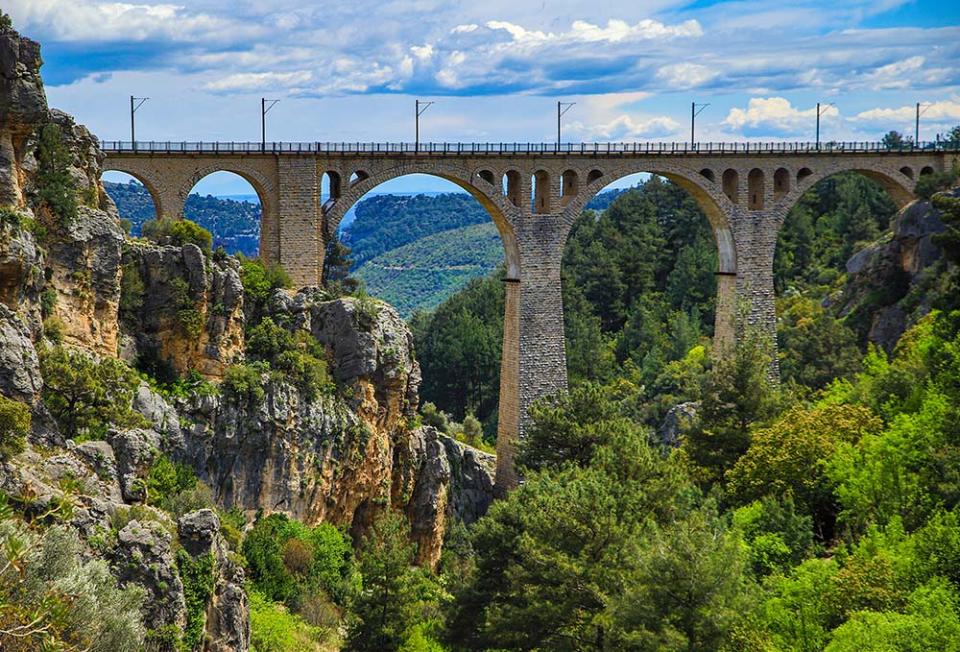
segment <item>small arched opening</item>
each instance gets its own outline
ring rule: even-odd
[[[920,175],[921,177],[927,175],[933,174],[934,172],[934,168],[930,166],[924,166],[920,171]]]
[[[482,170],[478,172],[479,178],[488,183],[494,186],[495,182],[495,177],[493,172],[489,170]]]
[[[510,203],[517,207],[521,206],[521,184],[522,178],[520,173],[515,170],[509,170],[503,175],[502,182],[504,195]]]
[[[724,171],[722,178],[722,185],[724,193],[732,203],[737,204],[739,203],[739,173],[734,169],[731,168]]]
[[[802,167],[797,174],[797,181],[798,185],[805,181],[809,177],[813,174],[809,167]]]
[[[321,204],[326,211],[342,194],[342,180],[340,174],[334,171],[325,171],[321,177]]]
[[[351,186],[363,181],[369,178],[369,174],[363,170],[357,170],[352,173],[350,177],[350,184]]]
[[[900,173],[913,180],[914,174],[913,169],[908,166],[900,167]]]
[[[603,173],[599,170],[594,169],[589,172],[587,176],[587,183],[589,184],[594,182],[598,180],[603,177]]]
[[[748,175],[748,208],[751,210],[760,210],[764,209],[765,178],[763,171],[758,168],[753,168]]]
[[[774,197],[775,201],[778,201],[790,191],[790,172],[785,168],[779,168],[775,171],[774,178]]]
[[[700,170],[700,175],[712,182],[715,182],[715,175],[712,169],[706,168]]]
[[[567,170],[562,173],[560,191],[561,199],[561,205],[566,206],[569,201],[579,192],[578,175],[574,170]]]
[[[533,201],[532,209],[534,214],[545,214],[551,212],[550,199],[551,195],[550,190],[550,178],[549,173],[545,170],[538,170],[533,176],[531,180],[531,193]]]

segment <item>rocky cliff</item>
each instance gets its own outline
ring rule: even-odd
[[[471,522],[483,514],[492,499],[494,459],[417,423],[419,372],[408,328],[392,308],[369,299],[332,298],[321,288],[277,289],[255,311],[243,287],[238,260],[206,252],[194,244],[165,245],[128,238],[100,181],[102,155],[93,136],[64,113],[48,110],[39,73],[41,61],[37,44],[9,30],[0,32],[0,395],[26,405],[33,419],[24,451],[0,457],[0,493],[13,497],[26,517],[67,502],[63,520],[87,542],[85,554],[106,559],[119,582],[141,585],[146,592],[142,616],[148,649],[171,649],[195,623],[183,570],[208,559],[212,590],[205,597],[199,650],[246,650],[250,642],[243,569],[229,551],[217,514],[208,508],[174,515],[154,507],[148,493],[151,470],[165,457],[194,470],[220,509],[238,508],[249,518],[278,511],[310,524],[330,522],[361,536],[379,512],[398,509],[409,515],[421,564],[436,564],[448,524],[455,519]],[[41,361],[53,350],[81,351],[94,365],[119,359],[152,375],[162,368],[167,380],[192,374],[207,381],[162,393],[155,377],[123,393],[125,405],[109,406],[106,396],[116,389],[116,373],[77,399],[124,414],[123,422],[81,426],[73,439],[47,407],[51,399],[75,400],[46,393]],[[281,328],[298,348],[279,354],[286,368],[250,355],[248,336],[265,317]],[[302,347],[316,354],[310,361],[331,376],[319,389],[298,383],[289,370],[303,364]],[[230,377],[245,372],[247,391],[239,391]]]
[[[833,301],[838,314],[861,331],[872,342],[891,352],[902,334],[921,317],[929,312],[940,291],[935,286],[944,276],[942,266],[947,264],[933,238],[944,230],[939,211],[927,200],[918,200],[909,204],[897,213],[893,220],[891,233],[882,240],[857,252],[846,264],[848,279],[841,296]],[[956,188],[947,194],[960,197],[960,188]]]

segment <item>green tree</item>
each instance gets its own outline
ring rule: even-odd
[[[456,603],[448,619],[448,640],[468,649],[538,649],[561,650],[600,649],[610,636],[609,604],[628,589],[654,523],[663,524],[683,513],[687,484],[674,461],[665,461],[649,447],[643,430],[636,428],[614,430],[610,441],[595,448],[591,463],[584,467],[567,464],[560,468],[528,473],[522,486],[492,506],[486,517],[474,525],[472,542],[476,555],[476,569],[458,590]]]
[[[776,393],[770,379],[770,364],[765,345],[754,332],[738,342],[732,355],[716,362],[712,371],[706,376],[702,390],[702,403],[695,426],[684,441],[684,450],[694,466],[699,480],[703,482],[717,482],[748,449],[750,442],[750,430],[753,425],[771,417],[776,407]]]
[[[883,423],[866,407],[854,405],[826,405],[812,410],[802,406],[793,407],[768,427],[755,430],[747,453],[740,458],[727,475],[729,491],[743,501],[750,501],[769,496],[791,495],[803,511],[814,516],[818,534],[822,540],[830,540],[836,515],[833,491],[834,483],[830,481],[826,469],[826,462],[841,443],[857,443],[861,438],[879,433]]]
[[[73,438],[82,435],[93,438],[103,437],[108,426],[123,427],[143,426],[146,422],[142,416],[132,410],[131,403],[140,380],[135,371],[118,359],[104,358],[98,361],[85,353],[58,346],[44,352],[40,355],[41,372],[44,379],[43,400],[66,437]]]
[[[900,132],[893,130],[885,134],[882,140],[882,144],[889,149],[897,149],[903,146],[908,146],[912,143],[912,139],[908,137],[904,137]]]
[[[697,510],[686,517],[663,527],[641,551],[637,570],[623,595],[615,598],[614,617],[615,649],[698,651],[720,649],[745,609],[750,606],[750,589],[744,556],[739,539],[724,530],[721,519],[709,510]]]
[[[348,295],[354,293],[359,287],[359,281],[349,275],[353,262],[350,257],[351,252],[350,248],[343,244],[339,238],[336,237],[327,245],[324,260],[322,276],[324,286],[336,295]]]
[[[425,572],[413,567],[416,545],[410,542],[410,529],[405,517],[389,511],[375,522],[369,534],[364,537],[359,554],[360,571],[363,578],[363,588],[352,604],[353,621],[349,635],[349,649],[361,652],[385,652],[399,650],[406,638],[408,630],[423,618],[424,597],[431,592],[431,581]]]
[[[76,219],[78,207],[77,190],[69,170],[72,163],[72,154],[62,141],[62,131],[58,124],[49,123],[41,128],[37,154],[38,164],[36,183],[38,198],[62,223],[68,223]]]

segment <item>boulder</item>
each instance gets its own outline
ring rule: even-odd
[[[128,502],[143,502],[146,498],[142,479],[146,477],[147,471],[160,452],[161,438],[155,431],[146,429],[129,429],[127,430],[112,430],[108,432],[107,439],[114,452],[118,478],[124,500]]]

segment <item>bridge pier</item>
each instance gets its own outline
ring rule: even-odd
[[[322,213],[320,209],[320,179],[316,160],[311,157],[278,157],[278,194],[279,214],[283,218],[278,220],[279,263],[284,268],[296,287],[321,284],[323,261],[325,252]]]
[[[503,493],[516,485],[518,480],[514,464],[516,440],[522,439],[530,423],[529,409],[537,399],[567,390],[567,377],[561,277],[561,260],[569,226],[560,214],[534,215],[525,211],[513,220],[519,256],[519,278],[505,278],[505,305],[503,350],[498,424],[496,481],[498,492]]]

